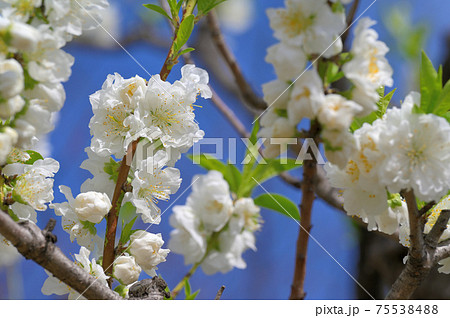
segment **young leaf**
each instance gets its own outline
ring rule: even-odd
[[[30,165],[31,165],[38,160],[43,159],[42,155],[39,153],[35,151],[30,150],[26,150],[28,151],[24,151],[30,155],[30,158],[24,163]]]
[[[157,5],[153,4],[143,4],[143,6],[158,13],[162,15],[170,20],[172,20],[172,19],[167,13],[164,9]]]
[[[132,219],[129,223],[124,226],[123,227],[124,223],[122,220],[122,227],[121,236],[119,242],[123,244],[125,244],[129,241],[130,237],[132,234],[132,228],[137,218],[137,215],[136,217]]]
[[[187,296],[191,295],[191,287],[190,285],[188,277],[187,279],[186,277],[184,287],[185,295]]]
[[[228,182],[230,187],[230,191],[235,192],[233,193],[238,193],[240,188],[242,184],[242,177],[241,173],[235,165],[229,163],[227,166],[227,172],[224,176],[224,177],[227,181]]]
[[[384,113],[385,114],[394,93],[395,93],[396,89],[392,90],[391,92],[386,95],[384,95],[384,88],[381,88],[378,92],[380,95],[380,99],[377,103],[378,109],[375,111],[364,117],[360,118],[355,118],[351,125],[350,130],[353,132],[361,128],[364,123],[368,123],[371,124],[376,120],[383,117]]]
[[[260,164],[255,167],[251,172],[247,179],[243,182],[239,192],[241,197],[246,197],[250,196],[252,191],[258,184],[253,179],[260,183],[267,181],[267,180],[276,176],[283,172],[288,171],[301,166],[303,163],[299,163],[294,159],[288,158],[285,163],[284,160],[276,158],[277,159],[266,159],[266,164]]]
[[[191,35],[194,28],[194,22],[195,18],[192,14],[184,18],[180,25],[177,36],[175,42],[175,50],[176,52],[180,51],[183,46],[188,40]]]
[[[450,110],[450,81],[448,81],[444,87],[441,94],[433,113],[439,116],[445,116]]]
[[[284,196],[277,194],[273,193],[269,194],[266,193],[261,195],[254,199],[255,204],[260,206],[280,213],[284,215],[294,219],[298,221],[300,220],[300,214],[297,205],[289,199]]]
[[[197,2],[197,6],[199,14],[200,15],[205,15],[215,7],[226,0],[198,0]]]
[[[418,111],[422,113],[433,113],[436,106],[442,90],[442,72],[441,68],[437,73],[431,61],[425,53],[426,52],[422,52],[422,60],[420,78],[421,104]]]
[[[197,291],[192,294],[191,294],[184,299],[186,300],[195,300],[195,299],[199,293],[200,291],[201,290],[197,290]]]
[[[194,48],[187,48],[183,50],[178,54],[181,55],[191,52],[195,50]]]

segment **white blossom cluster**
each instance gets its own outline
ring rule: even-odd
[[[347,164],[344,168],[328,163],[325,167],[332,186],[343,189],[344,208],[349,215],[355,215],[361,217],[368,225],[369,230],[377,230],[390,234],[398,230],[409,235],[406,204],[401,199],[398,193],[403,190],[413,190],[416,197],[420,200],[426,202],[439,202],[448,192],[450,188],[450,124],[444,118],[431,114],[420,114],[413,111],[414,105],[420,105],[420,93],[412,92],[406,98],[400,108],[389,109],[383,117],[370,124],[366,123],[353,134],[356,140],[356,151],[349,156]],[[428,219],[429,231],[431,222],[436,219],[437,215],[442,209],[441,203],[433,209],[433,216]],[[401,243],[407,242],[405,238],[401,236]],[[448,197],[445,201],[448,206]]]
[[[169,242],[169,247],[173,252],[184,255],[186,264],[199,264],[206,274],[213,274],[219,272],[226,273],[235,267],[242,269],[247,266],[241,255],[248,249],[256,250],[254,232],[260,228],[260,208],[256,206],[251,198],[241,198],[233,201],[229,190],[229,186],[220,172],[212,170],[205,175],[196,175],[193,179],[193,189],[187,200],[186,205],[174,207],[169,223],[175,228],[171,233],[171,238]]]
[[[318,59],[329,59],[340,56],[342,49],[342,43],[340,36],[346,27],[343,7],[331,5],[325,0],[285,0],[286,8],[269,9],[268,14],[275,36],[280,42],[269,48],[266,60],[274,66],[277,79],[263,85],[264,99],[270,106],[261,119],[260,137],[265,138],[265,156],[274,157],[280,154],[280,141],[271,143],[271,138],[286,138],[286,144],[289,138],[297,137],[297,129],[303,119],[316,120],[322,126],[321,137],[325,144],[327,159],[343,167],[346,163],[346,158],[354,151],[355,140],[348,130],[354,118],[364,116],[377,109],[377,103],[380,97],[377,91],[382,86],[392,86],[392,70],[384,55],[388,52],[387,46],[379,40],[376,31],[370,28],[375,22],[367,18],[361,19],[357,24],[349,61],[342,65],[341,70],[347,79],[351,81],[352,86],[346,95],[333,92],[324,94],[330,83],[325,83],[318,70]],[[304,69],[309,61],[314,62],[310,68]]]
[[[193,105],[199,95],[205,98],[211,98],[211,92],[208,86],[208,74],[203,70],[192,65],[186,65],[181,70],[182,77],[172,84],[161,80],[159,75],[152,76],[148,81],[138,76],[128,79],[122,78],[119,74],[109,75],[100,90],[90,96],[93,113],[89,126],[92,134],[91,146],[85,149],[88,157],[81,166],[93,175],[81,185],[81,193],[74,197],[70,188],[66,186],[59,186],[68,201],[51,205],[57,215],[62,216],[62,228],[70,234],[71,242],[75,241],[85,249],[100,257],[103,252],[104,241],[97,233],[96,225],[102,222],[111,209],[114,190],[121,160],[133,142],[137,142],[137,150],[131,165],[127,181],[132,190],[126,192],[122,204],[131,203],[144,223],[159,224],[161,220],[160,200],[166,201],[179,189],[181,182],[180,171],[173,167],[177,160],[196,142],[205,135],[196,122]],[[155,276],[158,263],[165,262],[169,250],[162,248],[164,242],[160,234],[155,234],[140,230],[134,230],[126,242],[120,242],[122,250],[113,265],[113,275],[123,286],[129,286],[137,281],[142,270],[150,276]]]

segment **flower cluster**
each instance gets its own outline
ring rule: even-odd
[[[341,167],[345,166],[347,157],[354,151],[355,140],[348,130],[355,117],[362,117],[375,110],[380,97],[378,89],[384,86],[392,86],[392,70],[385,57],[388,47],[379,40],[376,31],[370,28],[375,22],[367,18],[361,19],[356,28],[351,53],[341,53],[342,49],[341,34],[345,28],[345,14],[341,5],[331,5],[325,1],[291,0],[286,2],[286,8],[267,10],[275,36],[280,42],[269,48],[266,60],[274,66],[278,79],[263,85],[264,99],[270,106],[261,119],[261,129],[259,136],[265,138],[265,156],[274,157],[280,154],[282,139],[272,143],[271,138],[285,138],[285,143],[298,136],[297,130],[303,119],[317,121],[321,126],[321,137],[325,144],[327,159]],[[330,84],[344,76],[353,84],[347,92],[337,92],[330,89]],[[309,59],[312,63],[312,67],[305,68]]]
[[[235,201],[231,197],[228,184],[220,172],[212,170],[206,175],[194,176],[192,186],[193,190],[187,199],[186,205],[174,207],[170,222],[175,229],[171,232],[171,238],[169,242],[169,247],[173,252],[184,255],[186,264],[195,264],[200,265],[206,274],[213,274],[219,271],[225,273],[234,268],[245,268],[246,264],[241,255],[248,249],[256,250],[254,232],[260,228],[260,208],[256,206],[251,198],[241,198]]]
[[[357,215],[369,224],[369,229],[376,229],[388,233],[393,233],[404,220],[405,204],[397,194],[403,190],[413,190],[416,197],[425,202],[438,201],[450,190],[450,167],[448,163],[450,156],[450,125],[444,118],[431,114],[420,114],[413,111],[414,105],[420,105],[420,94],[413,92],[407,96],[400,108],[389,109],[381,119],[377,119],[371,124],[366,123],[353,134],[356,140],[356,150],[349,158],[344,168],[331,164],[327,164],[326,168],[328,176],[332,185],[343,190],[344,208],[350,215]]]
[[[73,0],[56,1],[48,0],[8,0],[0,3],[0,158],[2,186],[0,190],[3,198],[7,198],[5,207],[15,220],[25,220],[36,222],[36,210],[43,211],[47,209],[47,204],[53,200],[53,176],[59,169],[58,162],[50,158],[44,159],[39,153],[30,150],[40,146],[36,143],[53,129],[57,112],[61,109],[65,101],[65,93],[62,83],[68,80],[74,60],[72,56],[61,49],[74,37],[81,35],[82,31],[95,27],[97,23],[92,23],[91,15],[99,18],[98,14],[109,5],[106,0],[77,1]]]

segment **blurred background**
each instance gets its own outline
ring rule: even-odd
[[[58,185],[68,185],[78,194],[79,187],[90,174],[78,167],[87,157],[83,149],[90,145],[89,121],[92,114],[88,96],[100,88],[107,75],[118,71],[125,78],[137,75],[148,78],[147,73],[101,28],[84,35],[64,49],[75,57],[71,79],[65,85],[68,100],[60,113],[56,129],[49,135],[46,153],[60,162],[61,168],[55,179],[55,203],[66,200],[57,190]],[[420,51],[424,49],[436,65],[445,64],[445,78],[449,75],[450,2],[441,0],[378,0],[363,14],[379,22],[375,27],[383,41],[391,48],[388,58],[394,70],[394,87],[398,88],[392,103],[397,106],[408,92],[417,88]],[[245,270],[235,269],[226,274],[207,276],[200,270],[190,279],[193,290],[201,289],[198,299],[213,299],[221,285],[227,286],[221,299],[288,299],[293,274],[295,247],[299,228],[296,222],[274,212],[263,210],[261,214],[264,221],[261,231],[256,234],[258,252],[248,251],[243,255],[248,265]],[[394,239],[361,229],[342,213],[317,200],[313,209],[313,228],[311,233],[336,260],[376,298],[382,298],[402,268],[402,258],[407,254]],[[283,0],[228,0],[219,6],[217,12],[226,41],[236,56],[245,75],[257,93],[262,94],[261,85],[276,78],[272,66],[264,62],[267,47],[275,43],[265,12],[267,8],[284,6]],[[119,41],[150,74],[158,74],[167,54],[171,34],[167,22],[155,13],[142,7],[148,0],[109,0],[112,6],[103,23],[104,28]],[[310,240],[308,255],[306,285],[307,299],[351,299],[368,297],[342,268],[315,242]],[[189,45],[197,49],[192,55],[197,65],[209,71],[211,85],[225,102],[235,111],[250,131],[253,117],[238,96],[236,85],[218,52],[214,48],[206,25],[198,25]],[[40,292],[47,275],[43,269],[32,262],[20,258],[0,267],[0,299],[66,299],[55,295],[47,297]],[[207,137],[240,138],[211,101],[198,100],[203,107],[196,109],[196,118]],[[158,272],[172,289],[189,269],[182,256],[170,253],[165,263],[160,264]],[[189,186],[193,175],[206,172],[184,156],[177,164],[183,179],[181,188],[168,203],[161,202],[162,212],[175,200],[175,204],[183,205],[189,192],[179,196]],[[450,298],[450,279],[436,271],[416,294],[418,298]],[[278,179],[272,179],[263,186],[270,191],[283,194],[295,202],[300,202],[301,193]],[[59,223],[55,230],[59,246],[69,257],[80,250],[78,245],[70,243],[68,234],[63,231]],[[163,213],[161,224],[150,226],[149,231],[162,234],[167,245],[171,228],[168,221],[172,209]],[[54,214],[53,209],[38,213],[38,225],[42,228]],[[168,80],[172,82],[180,77],[181,62],[172,72]],[[374,1],[361,0],[356,17]],[[238,140],[238,160],[243,158],[246,146]],[[225,138],[223,160],[227,159],[228,142]],[[136,222],[135,228],[147,228],[144,224]],[[140,279],[146,278],[143,272]]]

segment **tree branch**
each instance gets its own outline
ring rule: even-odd
[[[312,160],[304,160],[303,165],[302,198],[300,206],[300,227],[298,239],[297,241],[295,267],[293,282],[291,288],[291,292],[290,299],[304,299],[305,295],[304,288],[304,282],[306,274],[306,266],[307,250],[311,227],[311,219],[312,209],[315,197],[314,185],[317,172],[317,161],[310,146],[307,151],[311,156]],[[320,132],[320,125],[316,122],[312,120],[311,125],[310,132],[312,136],[319,136]],[[317,141],[315,137],[313,141]]]
[[[215,300],[220,300],[221,297],[225,289],[225,287],[223,284],[217,293],[216,298],[215,296]]]
[[[404,269],[391,288],[385,299],[409,299],[417,288],[418,288],[429,273],[434,265],[445,255],[445,247],[436,249],[436,245],[447,226],[448,221],[450,217],[450,211],[443,210],[439,216],[435,224],[424,240],[423,234],[425,221],[423,221],[418,209],[415,196],[413,190],[410,190],[401,192],[407,202],[410,232],[410,244],[407,263]]]
[[[63,282],[74,289],[88,299],[98,299],[105,300],[109,299],[116,300],[122,299],[120,296],[98,281],[92,276],[66,257],[58,247],[53,243],[53,239],[48,239],[52,226],[51,222],[44,232],[42,231],[34,224],[30,222],[15,223],[7,213],[0,211],[0,233],[17,248],[20,253],[27,259],[31,259],[41,266],[46,269]]]
[[[349,26],[353,23],[354,18],[359,5],[359,0],[354,0],[354,1],[347,15],[346,24],[347,22],[347,29],[345,33],[343,34],[341,38],[343,45],[345,45],[345,43],[348,37],[350,30]]]
[[[432,229],[430,231],[425,238],[425,240],[426,244],[432,247],[436,247],[438,244],[439,240],[444,232],[447,228],[449,219],[450,219],[450,210],[442,210],[440,213],[438,218]]]
[[[257,95],[252,88],[248,82],[245,78],[239,65],[234,55],[227,45],[223,37],[216,14],[212,11],[207,15],[207,20],[212,39],[217,48],[231,71],[233,75],[240,92],[245,102],[255,111],[259,112],[266,109],[267,105],[264,100]]]

